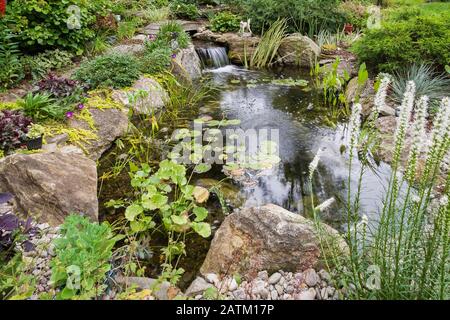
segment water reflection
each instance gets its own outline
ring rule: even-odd
[[[279,129],[279,155],[282,161],[277,168],[272,169],[269,175],[259,177],[257,186],[242,187],[242,192],[246,198],[245,207],[270,203],[274,203],[294,212],[307,214],[312,202],[316,205],[331,197],[335,197],[338,201],[330,211],[323,214],[326,220],[337,227],[342,221],[342,209],[346,199],[348,175],[348,156],[341,153],[341,146],[347,142],[347,129],[345,124],[338,124],[334,127],[323,125],[326,112],[321,106],[317,92],[300,86],[294,87],[275,85],[270,82],[271,79],[289,76],[296,79],[300,78],[307,79],[305,75],[282,71],[268,72],[249,71],[233,66],[210,70],[209,75],[223,89],[216,97],[217,103],[210,104],[215,108],[209,112],[219,116],[224,113],[228,119],[241,119],[240,128],[245,129]],[[380,163],[375,172],[368,170],[364,172],[362,200],[361,198],[362,212],[373,218],[377,216],[382,196],[390,174],[390,166]],[[311,201],[311,192],[308,186],[308,166],[319,149],[323,150],[321,160],[313,181],[313,196]],[[356,190],[361,167],[357,159],[353,165],[351,180],[352,189]]]

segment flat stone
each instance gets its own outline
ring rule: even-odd
[[[209,288],[215,287],[214,286],[214,285],[210,283],[209,283],[204,279],[201,277],[197,277],[191,284],[188,288],[185,293],[185,295],[190,296],[194,296],[199,294],[203,294],[203,292]]]

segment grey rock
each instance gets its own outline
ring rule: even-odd
[[[296,65],[302,67],[311,67],[315,62],[320,55],[321,50],[313,40],[306,36],[297,33],[288,36],[283,40],[279,47],[278,54],[282,63],[288,65]]]
[[[326,281],[327,282],[331,281],[331,276],[326,270],[322,269],[318,272],[318,274],[322,280]]]
[[[260,207],[245,208],[226,217],[220,228],[216,232],[209,251],[200,270],[201,274],[214,273],[218,274],[237,273],[246,278],[251,278],[255,271],[268,270],[283,270],[300,271],[319,264],[320,248],[319,241],[314,223],[301,216],[290,212],[276,205],[271,204]],[[324,224],[326,236],[340,242],[343,253],[348,250],[344,241],[335,230]],[[237,254],[240,260],[234,259]]]
[[[320,279],[315,270],[311,268],[306,270],[305,270],[304,274],[305,278],[305,283],[310,287],[314,287],[320,280]]]
[[[178,50],[175,59],[172,60],[172,73],[176,76],[181,80],[188,82],[193,82],[191,81],[197,79],[202,76],[201,66],[201,62],[199,57],[194,47],[191,43],[187,48]]]
[[[307,290],[300,293],[296,295],[296,299],[299,300],[314,300],[316,296],[316,290],[313,288],[311,288]]]
[[[120,45],[112,47],[111,48],[107,50],[107,54],[129,54],[138,55],[144,52],[145,48],[146,47],[142,44],[123,44],[125,45]]]
[[[116,277],[116,281],[121,284],[132,285],[136,285],[140,290],[148,289],[152,290],[152,295],[159,300],[169,300],[170,298],[168,294],[170,287],[174,288],[169,282],[165,281],[161,283],[156,279],[141,277]],[[179,291],[176,287],[175,289]]]
[[[217,275],[213,273],[209,273],[204,276],[204,277],[208,282],[217,286],[219,283],[219,279]]]
[[[165,103],[168,99],[168,94],[158,82],[154,79],[145,77],[142,77],[138,80],[137,80],[131,88],[124,90],[114,90],[112,95],[113,100],[117,102],[122,104],[127,107],[132,107],[134,112],[137,114],[151,114],[155,111],[164,107]],[[146,93],[141,97],[137,98],[135,103],[131,104],[129,99],[129,95],[137,91],[141,91]]]
[[[14,194],[14,203],[18,211],[30,216],[38,217],[39,222],[46,222],[53,226],[61,224],[68,215],[72,213],[82,214],[94,221],[98,221],[97,178],[97,172],[96,163],[83,155],[57,152],[53,153],[15,154],[0,160],[0,192],[8,192]]]
[[[245,300],[247,297],[245,290],[242,288],[238,288],[238,289],[232,292],[233,297],[238,300]]]
[[[118,138],[126,134],[128,127],[128,116],[124,111],[112,108],[102,109],[91,108],[90,110],[95,126],[95,134],[97,135],[97,139],[87,141],[86,143],[82,143],[88,157],[94,160],[99,159],[104,152],[109,149],[114,141]],[[69,126],[73,128],[91,130],[90,125],[82,120],[74,118],[69,120]]]
[[[271,291],[271,299],[273,300],[277,300],[278,298],[278,292],[276,290],[272,290],[274,291]]]
[[[282,277],[283,276],[279,273],[277,272],[273,274],[272,274],[268,280],[269,284],[275,284],[279,282]]]
[[[200,294],[202,294],[206,289],[214,287],[211,283],[209,283],[204,279],[201,277],[197,277],[191,284],[188,288],[185,293],[188,296],[194,296]]]
[[[259,279],[264,280],[268,280],[268,273],[265,269],[264,271],[260,271],[257,276]]]

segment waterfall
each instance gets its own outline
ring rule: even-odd
[[[225,47],[208,47],[204,48],[196,48],[197,52],[202,62],[204,68],[209,68],[213,67],[216,68],[223,67],[229,64],[227,53]]]

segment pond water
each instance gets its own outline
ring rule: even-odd
[[[219,119],[224,115],[228,119],[241,119],[239,127],[243,129],[279,129],[279,155],[281,163],[262,175],[255,178],[257,183],[250,186],[240,185],[240,192],[245,200],[244,207],[273,203],[295,212],[307,215],[311,204],[311,199],[308,180],[308,167],[318,150],[323,150],[317,171],[313,180],[313,192],[316,205],[332,197],[337,200],[334,206],[323,214],[323,219],[339,229],[343,222],[342,209],[347,195],[348,173],[348,154],[342,151],[342,146],[347,144],[348,134],[345,120],[330,120],[328,111],[322,105],[320,94],[309,86],[281,85],[280,79],[309,80],[309,73],[293,70],[251,71],[235,66],[230,65],[209,70],[204,73],[221,89],[214,100],[200,109],[201,113],[205,113]],[[362,211],[370,217],[377,215],[383,193],[391,172],[389,165],[381,162],[378,167],[364,172],[363,186]],[[356,159],[353,163],[353,172],[351,178],[352,189],[356,190],[361,166]]]

